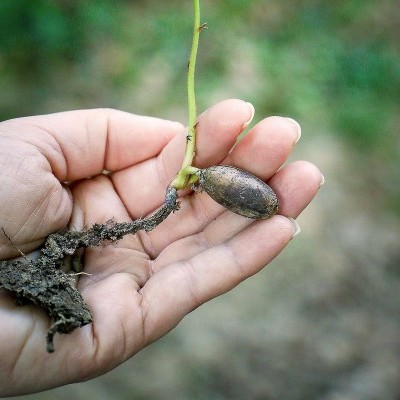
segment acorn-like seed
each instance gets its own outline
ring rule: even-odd
[[[243,216],[255,219],[268,219],[278,211],[278,201],[275,193],[265,182],[248,172],[235,167],[224,165],[219,165],[199,170],[196,174],[199,178],[197,186],[205,192],[218,203],[233,212]]]

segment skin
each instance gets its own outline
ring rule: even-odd
[[[114,245],[87,250],[85,254],[85,272],[92,275],[81,275],[77,285],[93,315],[93,323],[66,335],[56,335],[55,352],[49,355],[45,350],[45,337],[50,321],[43,311],[33,306],[18,307],[9,293],[0,288],[0,383],[0,395],[6,396],[30,393],[74,382],[87,380],[109,371],[175,327],[184,316],[205,302],[228,291],[247,278],[263,269],[293,238],[294,225],[287,217],[296,218],[317,193],[322,178],[319,169],[307,162],[295,162],[280,168],[289,155],[298,136],[298,127],[292,120],[279,117],[266,118],[253,127],[246,137],[231,150],[238,136],[250,122],[254,111],[250,105],[240,100],[226,100],[211,107],[199,117],[196,165],[201,168],[220,163],[243,168],[268,181],[277,194],[280,202],[279,214],[268,220],[256,221],[239,216],[224,209],[204,193],[183,192],[180,211],[172,215],[152,232],[128,236]],[[0,260],[19,255],[16,248],[26,253],[36,249],[50,233],[66,227],[78,229],[113,218],[122,221],[144,217],[162,204],[166,188],[180,167],[184,151],[186,136],[185,128],[179,123],[129,114],[115,110],[99,109],[63,113],[17,119],[0,123],[0,223],[14,245],[0,231]]]

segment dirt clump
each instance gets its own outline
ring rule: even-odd
[[[179,209],[177,190],[168,186],[164,204],[152,215],[146,218],[128,222],[118,223],[114,221],[109,221],[104,224],[95,224],[90,228],[79,231],[68,231],[62,234],[58,233],[49,235],[41,251],[41,255],[35,262],[23,258],[16,260],[8,260],[0,261],[0,287],[12,292],[15,296],[17,304],[21,305],[33,303],[45,310],[53,322],[47,333],[46,348],[49,353],[54,351],[53,337],[57,333],[69,333],[76,329],[92,322],[92,316],[81,295],[74,285],[74,277],[64,271],[74,255],[79,249],[102,245],[107,242],[115,242],[127,234],[133,234],[140,230],[151,231],[172,212]]]

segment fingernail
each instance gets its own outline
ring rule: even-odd
[[[294,143],[295,144],[300,140],[301,136],[301,127],[299,123],[295,120],[291,118],[286,118],[290,121],[291,121],[294,126],[295,126],[297,134],[297,137]]]
[[[248,120],[243,124],[242,128],[243,130],[247,128],[251,123],[254,117],[255,113],[255,109],[253,105],[249,102],[246,102],[246,103],[248,107],[250,112],[250,116]]]
[[[299,225],[296,220],[290,217],[288,217],[289,221],[292,223],[293,229],[293,233],[292,238],[293,238],[298,235],[301,231],[301,229]]]
[[[323,174],[321,174],[321,176],[320,187],[324,185],[325,181],[325,178]]]

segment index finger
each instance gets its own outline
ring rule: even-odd
[[[5,121],[0,124],[0,134],[19,139],[35,146],[46,157],[55,176],[61,181],[72,181],[96,175],[105,170],[116,171],[146,160],[157,155],[175,135],[182,132],[184,128],[181,123],[156,118],[136,115],[112,109],[95,109],[70,111],[46,115],[28,117]]]

